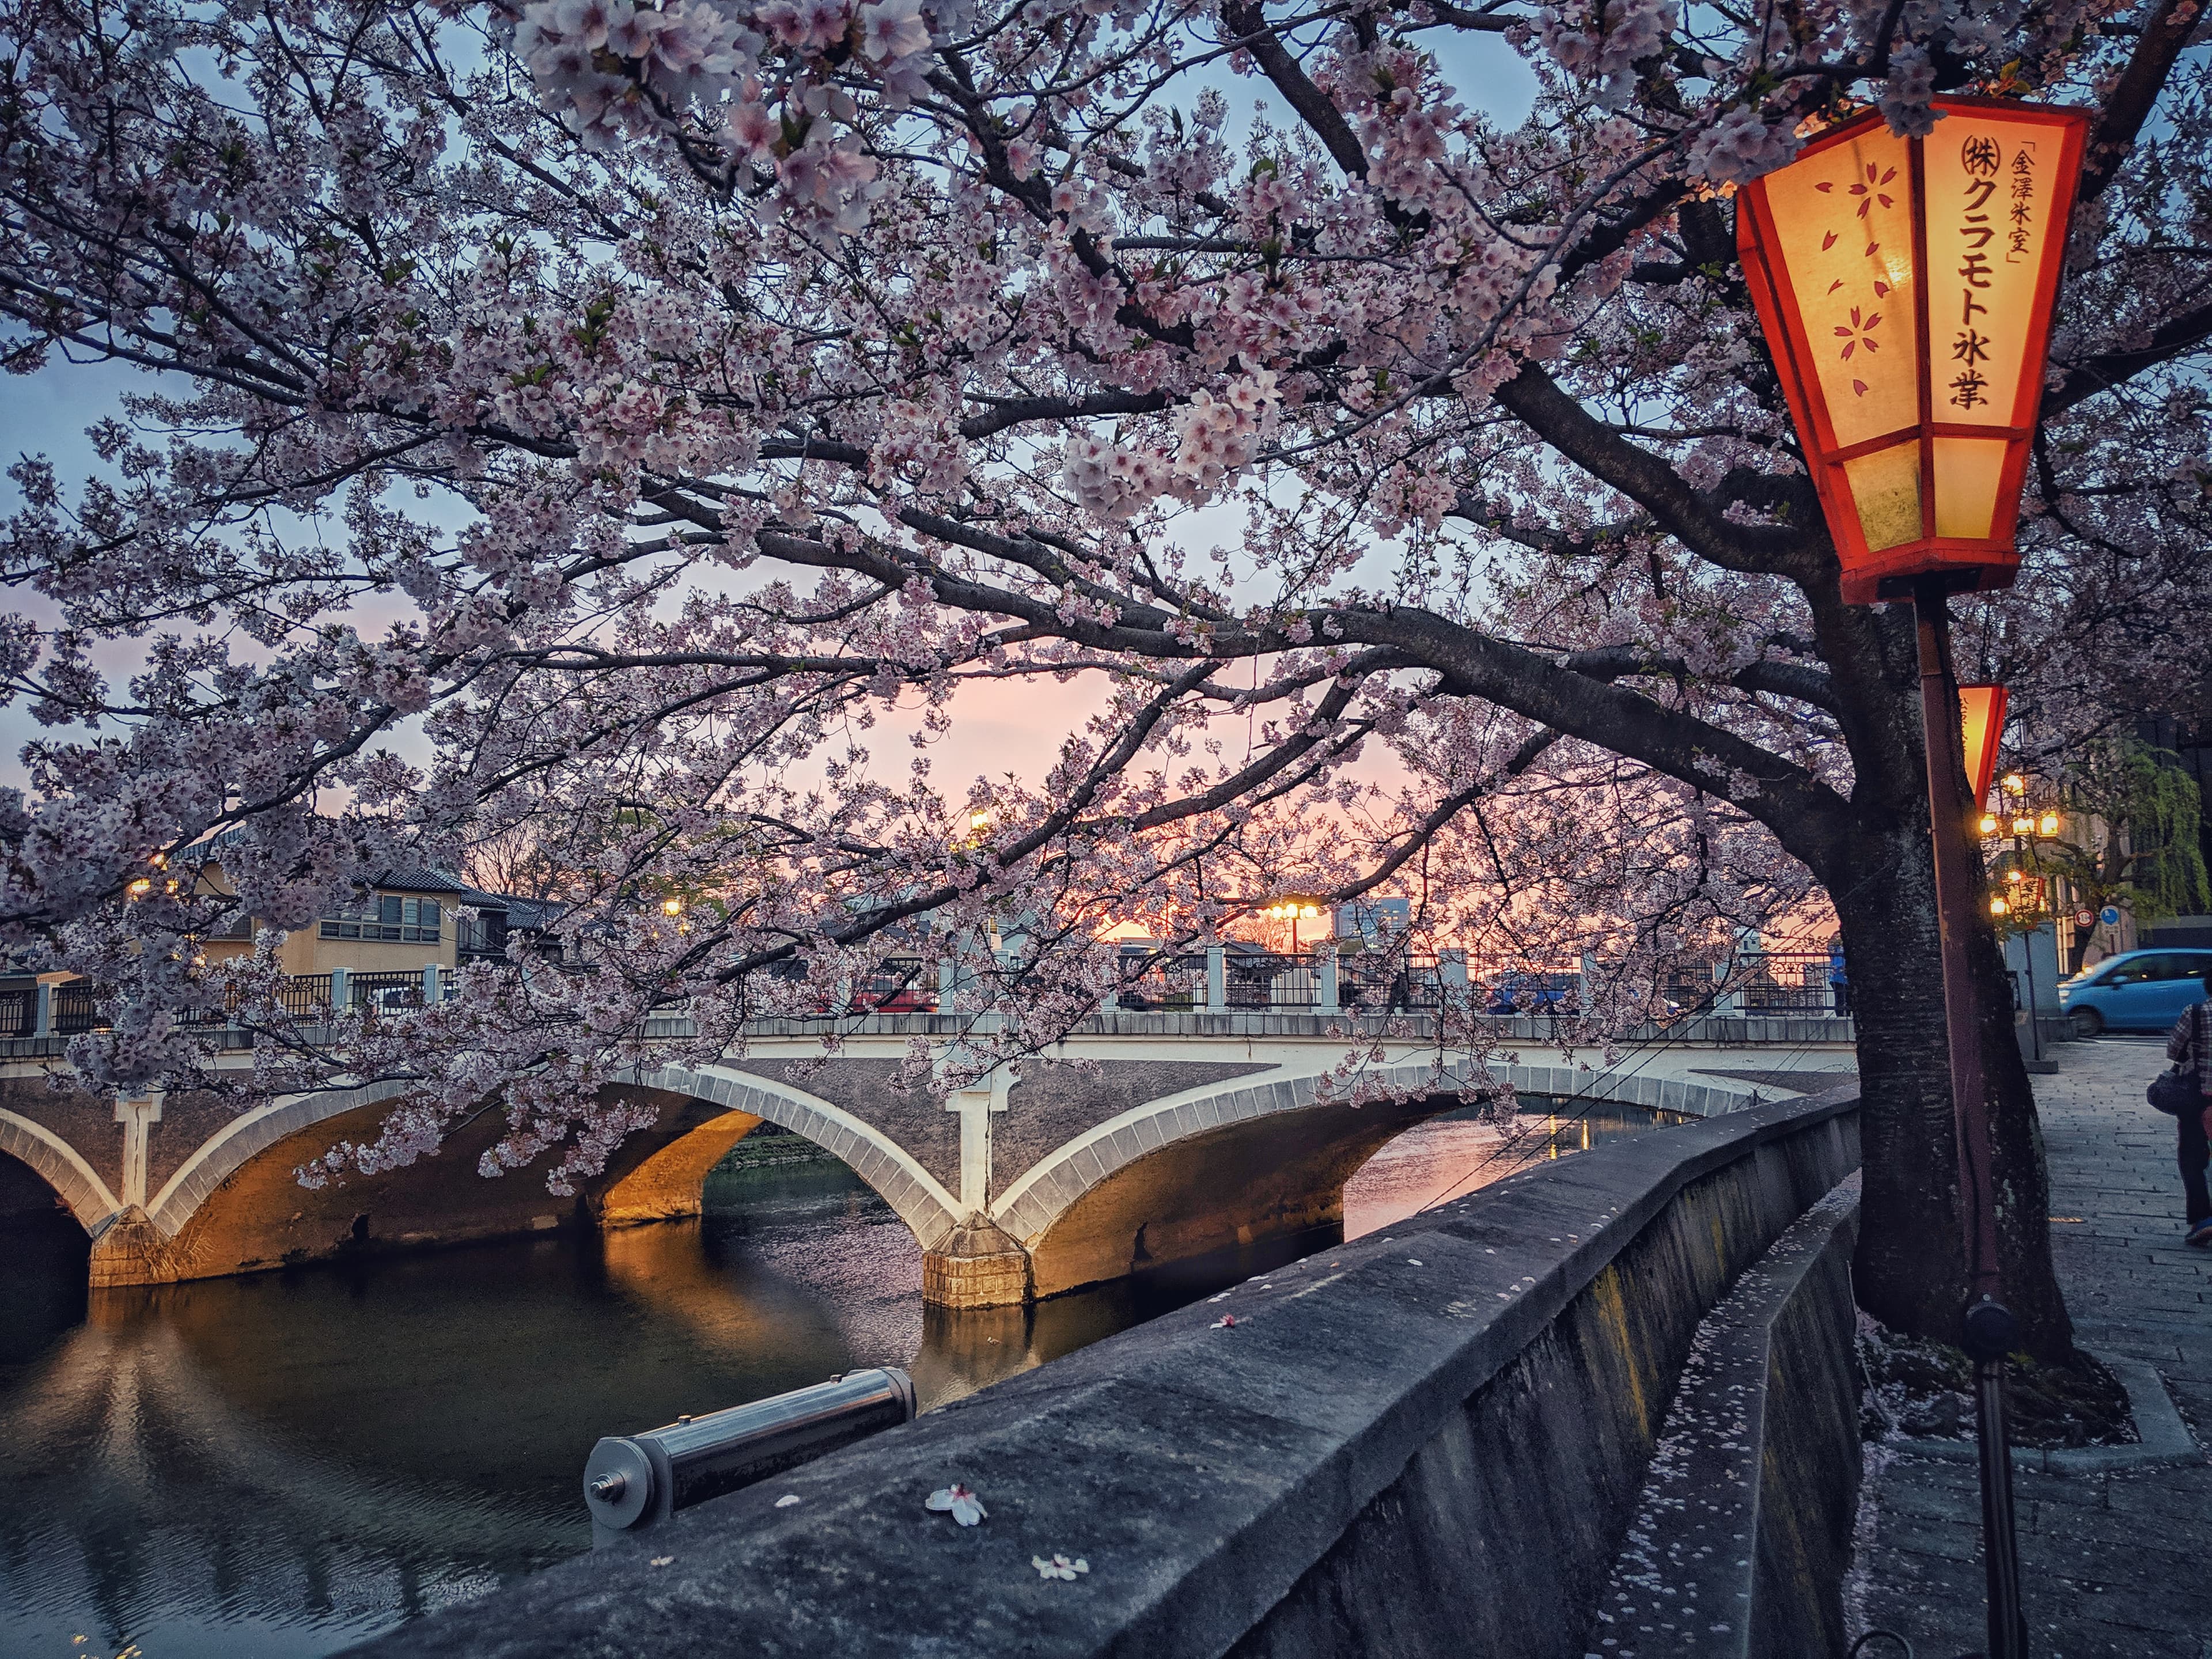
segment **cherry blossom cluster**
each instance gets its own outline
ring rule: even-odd
[[[648,1060],[732,1052],[763,1017],[816,1021],[828,1052],[867,1009],[948,993],[966,1033],[913,1056],[905,1082],[942,1090],[1053,1042],[1113,996],[1188,993],[1207,943],[1270,943],[1270,894],[1407,897],[1414,923],[1369,963],[1382,987],[1456,948],[1530,969],[1590,962],[1573,1031],[1602,1043],[1664,1009],[1668,974],[1751,932],[1895,951],[1921,785],[1910,640],[1893,617],[1846,609],[1766,347],[1736,272],[1727,186],[1784,163],[1821,124],[1871,102],[1910,127],[1941,76],[2119,111],[2156,86],[2082,208],[2023,534],[2023,579],[1960,636],[1969,671],[2002,678],[2053,753],[2200,674],[2212,503],[2197,311],[2212,235],[2207,76],[2163,23],[2103,31],[2114,5],[1816,4],[1738,17],[1643,0],[1433,15],[1283,5],[536,0],[513,7],[0,0],[11,57],[0,137],[0,331],[10,368],[143,366],[76,462],[13,468],[0,689],[37,726],[0,813],[0,945],[97,982],[108,1023],[71,1055],[103,1087],[204,1074],[214,1027],[249,1029],[262,1091],[360,1077],[410,1085],[380,1137],[337,1151],[323,1176],[396,1168],[496,1101],[507,1128],[489,1164],[580,1188],[649,1110],[624,1084]],[[428,863],[544,903],[544,932],[423,1010],[301,1014],[281,980],[283,943],[392,866]],[[1047,740],[984,771],[945,762],[946,737],[996,699],[1068,714]],[[1534,106],[1498,112],[1443,46],[1468,23],[1530,68]],[[1450,1086],[1479,1091],[1494,1031],[1455,1012],[1421,1027]],[[1331,1085],[1355,1102],[1404,1086],[1363,1026]]]
[[[720,147],[740,165],[773,171],[774,187],[763,200],[770,215],[793,210],[848,234],[860,228],[878,169],[860,131],[856,93],[885,111],[902,110],[927,89],[931,27],[921,0],[776,0],[751,10],[692,0],[644,7],[630,0],[531,0],[513,15],[512,46],[548,106],[574,128],[587,148],[644,138],[672,112],[712,126]]]

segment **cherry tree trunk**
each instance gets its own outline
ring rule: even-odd
[[[1934,873],[1927,820],[1886,812],[1852,825],[1844,868],[1831,885],[1847,956],[1863,1095],[1863,1199],[1854,1279],[1859,1304],[1891,1328],[1957,1344],[1968,1291]],[[1972,928],[1968,953],[1978,996],[1980,1048],[1991,1118],[2002,1297],[2021,1320],[2026,1351],[2044,1360],[2063,1360],[2073,1350],[2070,1325],[2048,1249],[2048,1176],[2029,1080],[2014,1037],[2012,992],[1996,938],[1986,925]]]

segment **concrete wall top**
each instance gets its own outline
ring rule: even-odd
[[[761,1656],[1144,1655],[1148,1659],[1223,1655],[1257,1627],[1481,1390],[1540,1346],[1567,1309],[1618,1308],[1624,1265],[1686,1212],[1669,1208],[1689,1188],[1765,1194],[1758,1204],[1709,1204],[1690,1232],[1734,1231],[1733,1255],[1755,1256],[1856,1161],[1856,1087],[1729,1115],[1616,1143],[1518,1175],[1391,1231],[1317,1255],[992,1387],[868,1442],[684,1514],[646,1539],[564,1564],[510,1589],[418,1621],[355,1651],[373,1656]],[[990,1518],[970,1530],[924,1508],[928,1493],[955,1480],[977,1490]],[[1044,1579],[1030,1564],[1057,1553],[1085,1559],[1090,1571],[1073,1583]],[[1717,1297],[1720,1286],[1683,1285],[1678,1300]],[[1496,1548],[1547,1550],[1548,1540],[1504,1539]]]

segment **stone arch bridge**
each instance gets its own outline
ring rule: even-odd
[[[854,1024],[826,1060],[817,1026],[776,1023],[749,1034],[745,1052],[711,1065],[645,1069],[620,1088],[658,1112],[577,1199],[553,1199],[531,1169],[487,1181],[475,1165],[496,1129],[483,1125],[415,1166],[312,1192],[293,1173],[336,1140],[370,1134],[400,1091],[397,1085],[287,1097],[243,1113],[204,1095],[119,1102],[49,1085],[60,1044],[36,1039],[0,1043],[0,1211],[58,1201],[90,1235],[94,1285],[158,1283],[266,1269],[356,1252],[586,1226],[613,1227],[698,1213],[706,1173],[737,1141],[765,1122],[806,1137],[844,1161],[899,1214],[923,1247],[926,1299],[951,1308],[1012,1304],[1220,1252],[1340,1227],[1343,1183],[1380,1146],[1413,1124],[1462,1103],[1449,1089],[1356,1109],[1326,1098],[1322,1076],[1345,1059],[1354,1020],[1347,1016],[1115,1012],[1095,1016],[1050,1053],[1020,1062],[946,1101],[893,1085],[915,1037],[957,1042],[962,1023],[945,1015],[878,1015]],[[1854,1066],[1847,1021],[1739,1018],[1694,1021],[1610,1061],[1595,1049],[1562,1054],[1536,1021],[1506,1022],[1496,1077],[1522,1093],[1716,1115],[1796,1085],[1817,1090]],[[1416,1020],[1382,1049],[1392,1082],[1420,1090],[1436,1059]]]

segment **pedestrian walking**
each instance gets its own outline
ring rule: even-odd
[[[1833,1000],[1835,1018],[1848,1018],[1850,1012],[1849,984],[1843,943],[1839,934],[1831,940],[1828,948],[1828,977]]]
[[[2177,1160],[2185,1188],[2186,1211],[2185,1243],[2199,1248],[2212,1247],[2212,1192],[2208,1192],[2207,1167],[2212,1161],[2212,1000],[2200,1000],[2185,1010],[2169,1034],[2166,1050],[2185,1084],[2194,1085],[2193,1099],[2184,1087],[2174,1088],[2178,1137]],[[2209,999],[2212,997],[2212,973],[2204,979]]]

